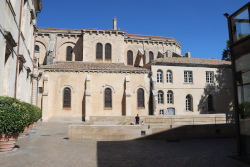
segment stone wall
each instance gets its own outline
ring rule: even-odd
[[[69,140],[106,140],[110,141],[117,140],[173,140],[178,140],[182,138],[198,138],[221,137],[235,137],[236,133],[235,124],[220,124],[216,125],[194,125],[174,126],[152,125],[148,126],[144,125],[69,125]]]

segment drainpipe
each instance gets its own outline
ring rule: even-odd
[[[33,64],[32,62],[33,66],[33,75],[34,73],[34,61],[35,53],[36,39],[36,28],[34,30],[35,37],[34,38],[34,47],[33,60]],[[33,95],[33,76],[32,79],[32,86],[31,99],[31,103],[32,105]],[[40,12],[36,12],[36,26],[37,28],[37,13],[42,13]]]
[[[19,24],[19,28],[18,41],[17,56],[16,70],[15,83],[15,87],[14,98],[16,98],[16,97],[17,91],[16,93],[17,89],[17,77],[18,71],[19,57],[20,44],[21,30],[22,13],[23,4],[23,0],[21,0],[20,15]]]

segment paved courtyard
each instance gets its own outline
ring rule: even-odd
[[[143,140],[121,141],[72,141],[68,140],[68,127],[71,123],[50,123],[39,122],[35,132],[37,133],[31,133],[29,138],[21,139],[18,140],[17,144],[19,148],[17,152],[1,155],[0,153],[0,166],[3,167],[57,167],[71,166],[78,167],[103,167],[134,167],[132,166],[150,167],[154,166],[161,167],[197,167],[241,167],[250,166],[250,165],[231,158],[231,156],[236,155],[236,138],[206,139],[183,139],[179,141],[175,141],[169,142],[165,140]]]

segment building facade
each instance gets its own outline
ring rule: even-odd
[[[231,63],[226,61],[213,59],[203,59],[180,57],[168,57],[166,58],[159,58],[148,63],[145,67],[152,72],[152,87],[154,110],[154,115],[181,115],[214,114],[225,113],[227,117],[227,121],[232,122],[234,117],[233,108],[233,99],[232,80]]]
[[[117,30],[116,19],[114,19],[113,30],[95,29],[83,29],[79,30],[67,29],[39,28],[37,32],[37,38],[35,50],[36,64],[36,73],[42,73],[42,77],[38,84],[39,89],[38,98],[38,105],[42,108],[43,114],[43,120],[74,120],[78,121],[85,120],[89,120],[89,116],[133,116],[137,114],[142,116],[157,115],[180,115],[195,114],[226,113],[232,111],[231,78],[230,71],[231,67],[229,62],[217,60],[192,59],[189,51],[182,57],[180,44],[175,38],[143,35],[139,35],[127,34],[126,31]],[[220,99],[225,99],[221,104]]]
[[[34,47],[35,41],[35,34],[37,18],[37,12],[42,10],[41,0],[0,0],[0,65],[0,96],[5,95],[19,99],[26,102],[31,103],[32,95],[32,88],[33,66]]]

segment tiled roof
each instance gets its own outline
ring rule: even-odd
[[[165,59],[161,58],[155,59],[156,60],[152,61],[152,65],[177,65],[182,66],[180,65],[187,66],[205,66],[203,67],[210,66],[226,66],[230,67],[232,62],[228,61],[213,59],[205,59],[195,58],[177,57],[168,57]]]
[[[113,63],[95,62],[58,62],[58,63],[50,65],[44,65],[39,68],[42,69],[46,69],[69,70],[96,70],[113,71],[121,71],[144,72],[150,72],[147,69],[139,67],[127,66],[122,63]]]

